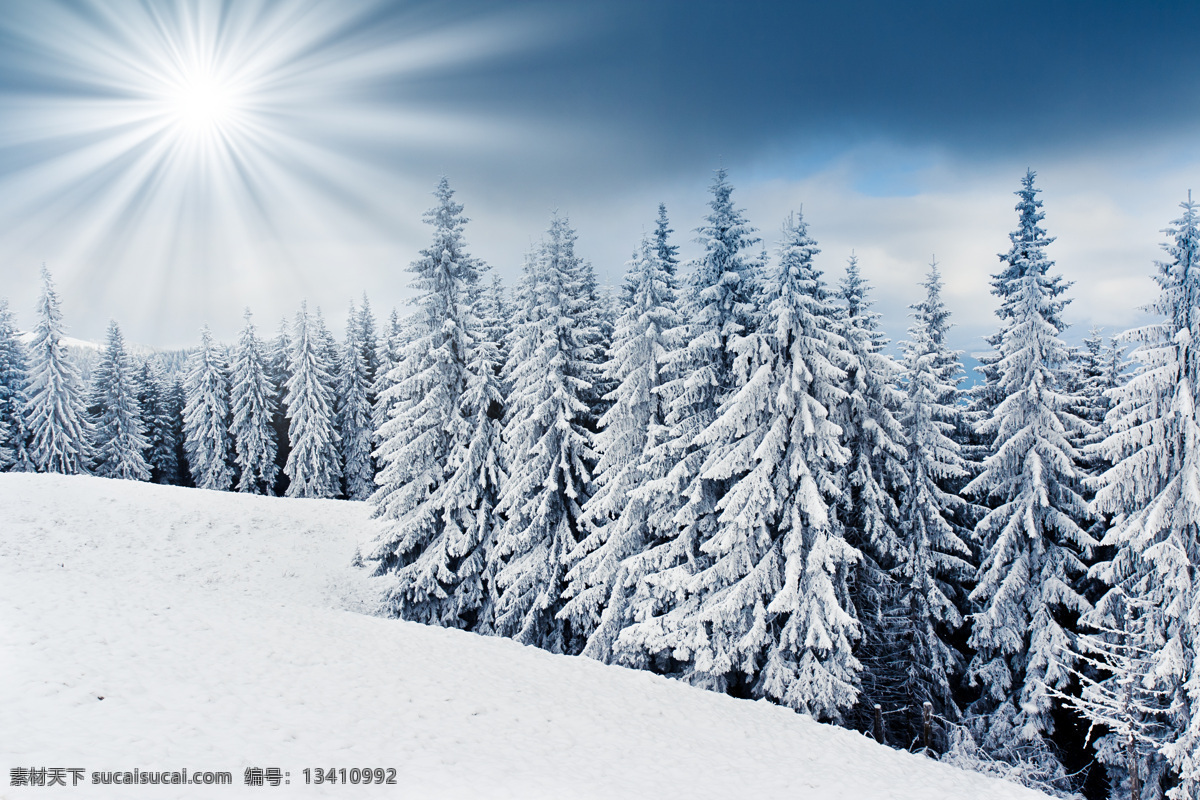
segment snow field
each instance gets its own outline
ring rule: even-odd
[[[1,474],[0,496],[0,798],[41,796],[41,789],[8,787],[11,767],[85,767],[87,777],[100,770],[219,770],[233,772],[234,787],[78,786],[70,796],[140,798],[203,797],[628,798],[1009,799],[1043,797],[1036,792],[879,746],[859,734],[814,722],[783,708],[716,695],[648,674],[545,653],[513,642],[370,616],[376,600],[371,580],[352,564],[357,545],[375,535],[365,504],[258,497],[76,476]],[[303,785],[304,767],[395,767],[397,786]],[[290,771],[290,786],[243,787],[243,771],[253,765]]]

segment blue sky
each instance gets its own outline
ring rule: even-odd
[[[100,339],[109,316],[119,319],[131,340],[167,348],[195,343],[202,323],[232,340],[246,304],[266,330],[308,298],[339,328],[349,301],[366,289],[380,314],[406,300],[406,266],[428,239],[420,220],[439,175],[446,174],[468,210],[471,248],[510,280],[555,209],[569,215],[602,279],[615,283],[660,201],[667,202],[684,256],[697,252],[690,233],[700,222],[714,168],[728,167],[735,195],[771,248],[786,213],[803,206],[828,276],[835,281],[853,250],[873,283],[888,332],[901,338],[926,264],[934,254],[943,266],[958,348],[977,351],[993,325],[987,282],[1015,220],[1013,194],[1027,166],[1038,171],[1058,268],[1074,283],[1070,336],[1077,340],[1092,323],[1115,330],[1138,322],[1136,307],[1152,297],[1151,271],[1161,233],[1190,187],[1200,187],[1200,51],[1191,40],[1200,26],[1200,6],[1191,3],[1021,2],[631,2],[461,3],[291,0],[119,3],[0,0],[0,289],[28,325],[42,261],[57,276],[73,335]]]

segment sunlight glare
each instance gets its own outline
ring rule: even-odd
[[[230,85],[213,75],[198,70],[186,76],[173,87],[169,99],[170,110],[177,122],[190,131],[198,132],[221,127],[231,121],[237,107],[236,93]]]

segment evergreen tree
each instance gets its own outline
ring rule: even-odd
[[[375,399],[372,406],[372,425],[374,433],[374,441],[377,446],[382,442],[379,432],[388,421],[396,402],[396,392],[394,386],[402,373],[393,372],[403,363],[408,336],[404,323],[399,317],[397,311],[393,309],[390,316],[388,327],[378,352],[379,364],[372,392]]]
[[[1162,697],[1158,754],[1169,766],[1169,775],[1157,776],[1153,761],[1147,765],[1151,794],[1169,788],[1166,795],[1183,800],[1200,794],[1200,665],[1195,655],[1200,637],[1200,593],[1196,579],[1200,558],[1200,426],[1197,416],[1197,394],[1200,383],[1200,282],[1200,219],[1189,195],[1181,216],[1164,231],[1171,240],[1165,247],[1171,261],[1158,263],[1159,299],[1148,309],[1162,316],[1164,321],[1128,332],[1125,337],[1139,344],[1131,357],[1142,364],[1132,378],[1109,393],[1115,404],[1106,419],[1111,433],[1096,449],[1112,466],[1098,481],[1099,489],[1093,504],[1096,511],[1115,518],[1102,543],[1115,551],[1112,559],[1096,566],[1092,572],[1112,588],[1085,620],[1100,630],[1117,628],[1129,607],[1138,619],[1139,637],[1150,644],[1147,684]]]
[[[362,303],[347,330],[354,328],[361,352],[368,392],[368,403],[374,403],[373,387],[379,368],[379,345],[375,321],[366,292],[362,296]]]
[[[201,347],[190,356],[188,371],[184,384],[185,404],[183,408],[184,447],[191,476],[197,488],[226,491],[232,486],[233,472],[229,464],[233,444],[229,432],[229,371],[223,347],[213,341],[207,325],[202,330]]]
[[[584,426],[590,410],[583,399],[593,390],[589,380],[595,369],[593,349],[597,331],[586,324],[594,318],[587,285],[590,271],[574,253],[575,234],[564,216],[553,217],[547,237],[527,263],[524,290],[527,305],[514,335],[506,374],[512,386],[503,434],[511,476],[503,489],[498,510],[505,520],[491,554],[496,594],[494,632],[555,652],[570,652],[582,644],[568,623],[556,616],[562,605],[566,559],[580,538],[582,509],[590,493],[594,457],[591,432]]]
[[[29,351],[30,358],[25,389],[30,456],[39,471],[69,474],[86,473],[91,459],[91,427],[86,417],[81,381],[77,367],[69,358],[62,340],[65,332],[58,298],[49,271],[42,267],[43,290],[37,306],[37,321]]]
[[[385,527],[372,549],[380,573],[390,572],[387,599],[395,613],[411,620],[451,627],[476,627],[484,600],[483,576],[499,477],[496,455],[499,428],[488,413],[502,401],[496,385],[495,352],[483,338],[472,306],[483,265],[467,253],[463,233],[466,220],[445,177],[434,192],[438,204],[424,215],[434,230],[433,242],[409,268],[419,295],[416,334],[389,377],[394,385],[382,396],[394,402],[391,419],[378,430],[382,443],[376,452],[382,465],[373,504]]]
[[[272,494],[279,469],[276,464],[277,447],[272,422],[274,412],[276,389],[270,382],[268,359],[256,334],[249,308],[244,311],[245,324],[234,352],[230,391],[232,414],[230,433],[234,441],[235,461],[239,471],[237,491],[260,494]]]
[[[638,584],[645,561],[640,558],[650,540],[648,497],[638,491],[651,477],[661,478],[647,452],[652,436],[661,435],[667,412],[662,373],[669,350],[667,338],[679,322],[675,307],[675,281],[658,254],[662,251],[653,240],[646,237],[630,262],[625,285],[633,286],[631,304],[618,319],[604,378],[616,386],[610,397],[613,404],[603,417],[596,443],[600,457],[597,465],[596,492],[584,506],[586,535],[569,555],[565,606],[559,616],[569,621],[576,636],[586,639],[583,655],[609,661],[617,635],[632,621],[629,597]]]
[[[861,632],[851,606],[847,581],[860,553],[847,542],[833,507],[842,493],[836,473],[845,467],[849,454],[839,442],[840,431],[828,411],[846,400],[845,375],[835,362],[836,351],[845,346],[831,324],[835,316],[821,286],[812,258],[819,252],[801,217],[790,216],[784,226],[777,273],[768,289],[769,304],[762,330],[734,339],[740,387],[721,407],[718,417],[697,439],[708,451],[700,479],[728,482],[729,489],[717,500],[718,528],[699,548],[706,558],[687,589],[699,602],[684,628],[687,636],[677,647],[692,650],[692,677],[721,690],[740,680],[754,680],[754,693],[821,719],[838,720],[857,700],[859,663],[851,651]]]
[[[339,439],[334,423],[334,403],[329,366],[326,360],[328,346],[319,317],[311,318],[304,303],[296,318],[289,368],[291,375],[287,382],[285,399],[289,417],[289,438],[291,449],[284,470],[289,479],[286,496],[306,498],[333,498],[340,493]]]
[[[103,477],[143,481],[150,480],[150,470],[145,457],[148,444],[142,419],[142,410],[138,402],[133,362],[125,351],[123,336],[116,321],[109,321],[106,345],[93,375],[93,403],[99,409],[94,424],[95,475]]]
[[[150,359],[142,362],[137,374],[138,402],[144,424],[147,444],[145,455],[152,482],[167,485],[179,485],[181,481],[178,457],[178,452],[182,444],[180,409],[172,403],[161,371]]]
[[[369,322],[369,308],[366,324],[351,304],[347,327],[346,342],[343,348],[337,402],[337,418],[346,497],[352,500],[367,500],[374,489],[374,473],[371,455],[373,430],[370,419],[370,403],[368,395],[371,383],[368,367],[368,349],[362,338],[366,335],[373,337],[373,322]],[[370,347],[370,356],[374,357],[374,348]]]
[[[1008,761],[1036,761],[1054,781],[1065,783],[1065,774],[1044,738],[1054,732],[1052,689],[1064,689],[1071,677],[1057,659],[1073,645],[1072,619],[1091,607],[1076,587],[1086,568],[1081,556],[1097,543],[1078,525],[1088,514],[1081,490],[1080,455],[1071,440],[1089,429],[1073,412],[1078,399],[1060,390],[1057,378],[1068,352],[1060,338],[1063,283],[1047,273],[1052,264],[1043,251],[1050,240],[1038,224],[1043,219],[1029,172],[1018,195],[1019,228],[1012,234],[1013,248],[1007,257],[1001,316],[1009,322],[998,348],[997,385],[1003,398],[979,430],[993,439],[992,452],[965,491],[989,501],[993,508],[979,521],[974,534],[986,550],[971,597],[979,606],[969,641],[976,654],[969,669],[972,684],[983,688],[974,710],[987,715],[982,741],[985,750]]]
[[[187,487],[195,487],[195,482],[187,466],[187,437],[185,433],[184,414],[187,402],[187,395],[184,385],[184,375],[176,373],[171,381],[166,393],[166,409],[170,435],[176,445],[175,449],[177,470],[177,479],[173,484]]]
[[[669,227],[669,221],[665,204],[661,202],[658,207],[658,214],[654,236],[654,240],[657,256],[668,275],[674,278],[676,274],[679,262],[678,253],[679,247],[670,242],[670,234],[675,231]]]
[[[961,610],[966,604],[965,584],[972,574],[970,532],[960,521],[972,517],[970,504],[946,487],[956,485],[968,472],[954,435],[960,413],[954,402],[961,367],[943,339],[949,326],[941,295],[942,281],[935,261],[926,279],[926,298],[915,306],[909,342],[904,343],[904,401],[900,417],[907,439],[905,466],[907,477],[900,495],[899,529],[902,546],[893,571],[897,591],[885,614],[885,647],[875,654],[871,670],[882,677],[873,687],[877,698],[903,714],[888,719],[900,742],[915,741],[922,728],[921,709],[927,701],[939,717],[954,720],[960,715],[953,693],[966,665],[953,636],[964,622]]]
[[[734,339],[752,333],[760,314],[759,275],[761,265],[750,251],[759,241],[742,212],[733,206],[726,171],[717,171],[705,223],[697,232],[705,253],[693,266],[680,308],[685,321],[667,367],[670,379],[663,388],[671,402],[667,420],[670,432],[654,445],[655,459],[672,465],[665,477],[654,480],[648,488],[654,495],[651,517],[656,542],[647,553],[647,575],[634,600],[636,623],[618,639],[619,660],[625,663],[674,673],[688,668],[671,657],[673,648],[665,626],[669,620],[686,618],[691,602],[686,591],[691,574],[706,557],[697,549],[700,542],[712,537],[716,531],[717,503],[728,483],[704,478],[700,474],[709,449],[696,438],[711,425],[722,402],[736,389]]]
[[[830,354],[846,372],[845,399],[831,410],[833,420],[842,429],[842,441],[851,455],[845,470],[840,516],[846,528],[846,540],[864,556],[856,565],[853,598],[855,611],[864,630],[859,653],[865,664],[864,685],[869,703],[880,699],[877,684],[895,663],[884,616],[890,598],[897,590],[890,570],[900,562],[903,546],[899,530],[899,511],[896,501],[907,485],[907,441],[896,416],[904,397],[897,386],[901,372],[893,359],[884,352],[888,340],[879,329],[879,315],[870,311],[869,286],[861,274],[856,256],[851,256],[838,294],[845,305],[839,326],[846,343]]]
[[[291,450],[290,441],[288,437],[289,419],[286,402],[286,385],[291,376],[291,361],[292,345],[289,321],[285,317],[280,320],[278,331],[269,348],[265,367],[268,384],[275,392],[272,401],[271,427],[276,445],[275,465],[276,469],[276,479],[272,494],[279,496],[285,495],[290,482],[284,469]]]
[[[27,399],[25,393],[27,358],[25,348],[18,337],[14,317],[5,299],[0,299],[0,429],[0,471],[33,471],[35,467],[28,449],[28,433],[26,427],[26,411]]]

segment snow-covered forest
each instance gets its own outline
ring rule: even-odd
[[[1020,182],[1010,240],[991,280],[998,325],[972,385],[946,336],[954,321],[943,300],[941,267],[931,262],[904,342],[888,342],[856,259],[835,276],[820,268],[817,235],[798,212],[762,231],[745,218],[721,169],[695,235],[703,255],[683,264],[665,206],[633,250],[620,290],[603,292],[566,216],[555,215],[525,260],[520,284],[508,288],[470,253],[467,217],[444,178],[426,215],[431,240],[411,266],[412,306],[379,322],[366,295],[349,310],[344,341],[334,338],[319,308],[306,306],[265,335],[248,309],[237,341],[222,344],[205,328],[182,371],[163,358],[132,356],[114,321],[86,386],[63,343],[67,330],[49,271],[25,336],[6,300],[0,300],[0,471],[78,473],[223,491],[366,501],[379,535],[359,556],[385,589],[387,611],[400,618],[507,638],[548,650],[654,672],[737,697],[763,699],[943,760],[1068,796],[1105,784],[1110,797],[1200,797],[1200,272],[1200,215],[1189,197],[1165,230],[1164,261],[1144,267],[1160,287],[1153,324],[1107,339],[1094,329],[1074,348],[1065,341],[1071,288],[1056,272],[1033,171]]]

